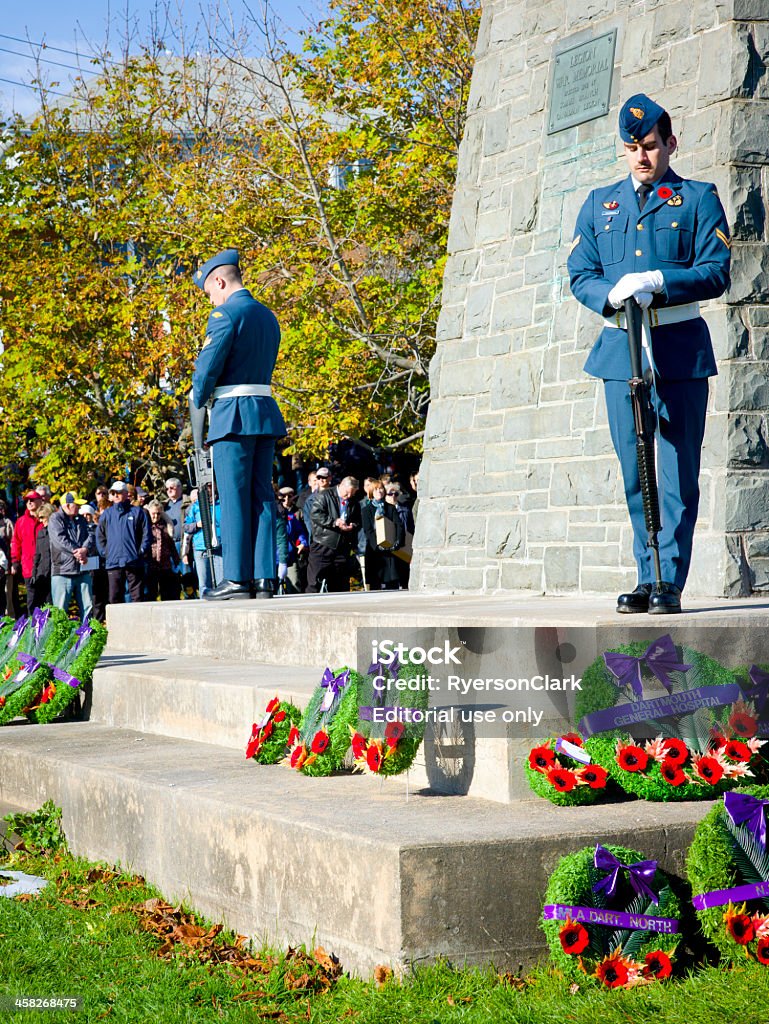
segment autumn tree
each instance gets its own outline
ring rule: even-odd
[[[105,54],[96,86],[78,85],[70,101],[52,103],[46,95],[35,120],[5,125],[0,166],[0,244],[0,326],[4,348],[0,381],[0,462],[34,461],[48,483],[85,486],[99,475],[128,472],[156,482],[185,456],[186,393],[205,318],[205,300],[188,278],[197,261],[227,244],[240,246],[249,287],[276,311],[285,333],[275,385],[296,449],[318,454],[342,435],[362,436],[384,445],[418,446],[428,394],[427,370],[433,346],[458,145],[461,138],[479,5],[475,0],[359,3],[355,0],[331,0],[329,17],[307,36],[299,55],[280,49],[269,17],[229,32],[208,30],[211,48],[201,55],[200,40],[181,40],[182,55],[169,59],[158,37],[138,55],[116,62]],[[243,40],[252,39],[258,27],[263,51],[258,60]]]

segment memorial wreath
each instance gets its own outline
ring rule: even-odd
[[[560,806],[586,805],[598,802],[610,792],[613,785],[605,768],[593,762],[592,756],[586,751],[582,737],[577,733],[569,733],[561,737],[549,739],[531,750],[524,768],[530,788],[538,795]]]
[[[389,666],[373,662],[366,676],[361,677],[358,685],[359,711],[357,727],[350,729],[352,752],[356,768],[362,772],[384,776],[393,776],[407,771],[411,766],[424,736],[425,726],[425,714],[429,701],[427,679],[405,659],[402,664],[397,658]]]
[[[358,720],[358,684],[361,677],[347,667],[335,672],[326,667],[320,683],[314,692],[298,727],[291,728],[288,739],[288,752],[285,762],[291,767],[309,776],[326,776],[343,767],[346,754],[350,744],[350,729]]]
[[[260,722],[253,724],[252,733],[246,748],[246,759],[254,759],[257,763],[270,765],[278,763],[285,757],[290,735],[293,729],[300,725],[302,714],[299,708],[291,702],[281,702],[277,696],[268,703],[265,713]]]

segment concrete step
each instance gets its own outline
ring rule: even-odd
[[[708,803],[665,805],[634,801],[593,808],[557,808],[539,799],[503,805],[466,797],[439,796],[409,788],[406,780],[343,775],[311,780],[282,767],[257,766],[232,749],[119,729],[89,722],[42,726],[20,724],[5,728],[0,735],[0,800],[31,810],[50,798],[63,809],[64,829],[74,853],[120,865],[148,877],[170,901],[186,900],[200,912],[264,943],[318,942],[339,955],[346,969],[365,975],[381,962],[399,969],[443,956],[456,963],[489,963],[512,969],[543,957],[544,947],[538,921],[546,882],[560,855],[597,842],[613,842],[636,848],[679,875],[696,823],[708,812]]]
[[[108,607],[109,646],[115,651],[135,652],[138,641],[147,649],[184,656],[217,658],[274,665],[291,664],[312,667],[357,663],[358,631],[375,629],[380,638],[391,635],[406,642],[408,630],[504,627],[556,628],[561,627],[619,627],[625,630],[661,625],[645,616],[616,616],[616,594],[603,597],[543,597],[525,593],[501,597],[437,595],[402,592],[360,593],[281,597],[268,601],[232,601],[224,603],[193,601],[117,605]],[[763,599],[721,600],[686,600],[684,613],[675,617],[675,627],[699,626],[764,627],[769,613],[769,602]]]
[[[108,648],[95,671],[90,720],[111,726],[218,745],[243,750],[250,736],[253,722],[260,720],[269,701],[278,695],[304,709],[320,679],[324,667],[282,667],[151,653],[116,652]]]

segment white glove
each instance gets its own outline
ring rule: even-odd
[[[626,274],[614,285],[608,295],[608,301],[615,309],[619,309],[627,298],[633,297],[637,298],[642,293],[660,293],[664,288],[664,278],[659,270]]]
[[[277,569],[278,579],[282,581],[287,577],[288,568],[287,564],[279,563]]]
[[[651,305],[654,296],[652,292],[641,292],[635,294],[634,299],[642,310],[646,310]]]

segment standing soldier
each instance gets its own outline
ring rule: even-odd
[[[271,390],[271,378],[280,343],[280,330],[274,314],[243,287],[237,249],[228,249],[209,259],[194,273],[193,282],[205,292],[215,308],[209,317],[205,343],[197,359],[193,376],[193,400],[198,409],[211,401],[208,442],[214,446],[214,470],[221,503],[221,533],[224,580],[201,596],[208,600],[273,596],[276,542],[274,493],[271,482],[275,440],[286,434],[285,424]]]
[[[718,373],[707,325],[700,315],[699,302],[720,296],[729,285],[730,239],[725,215],[714,184],[680,178],[668,165],[677,145],[668,113],[642,93],[629,98],[619,113],[619,130],[630,175],[618,183],[592,191],[580,211],[568,261],[572,292],[578,301],[604,318],[604,327],[584,366],[588,373],[603,380],[611,437],[622,467],[626,498],[634,535],[634,553],[638,570],[638,587],[618,597],[617,612],[675,613],[681,611],[681,594],[687,578],[699,500],[698,478],[708,395],[708,378]],[[661,526],[659,545],[663,584],[654,589],[654,569],[647,538],[635,446],[635,431],[627,381],[631,378],[627,335],[622,307],[631,296],[644,309],[644,369],[653,375],[657,428]]]

